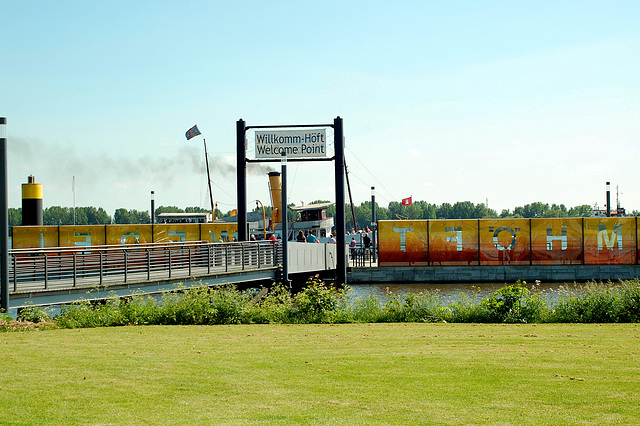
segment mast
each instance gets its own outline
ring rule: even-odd
[[[207,171],[208,184],[210,199],[212,210],[212,219],[214,222],[215,218],[215,205],[213,201],[213,197],[212,193],[211,182],[209,166],[208,160],[208,156],[206,144],[206,139],[203,138],[203,139],[205,154],[206,167]]]
[[[344,165],[346,181],[348,190],[350,204],[351,206],[352,217],[354,225],[354,229],[357,230],[357,226],[353,203],[350,186],[348,175],[348,171],[346,163],[346,158],[344,161]]]

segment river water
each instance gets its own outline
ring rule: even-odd
[[[402,298],[411,293],[417,294],[423,292],[433,292],[439,295],[445,305],[464,299],[469,299],[479,301],[486,298],[505,285],[496,283],[483,283],[467,284],[463,283],[447,284],[367,284],[349,285],[354,297],[367,297],[372,294],[377,296],[379,300],[385,301],[390,294]],[[573,288],[574,284],[562,283],[527,283],[527,288],[534,294],[544,301],[551,304],[556,301],[562,292],[567,289]]]

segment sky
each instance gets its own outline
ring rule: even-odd
[[[243,118],[248,126],[326,124],[339,115],[344,121],[345,154],[352,197],[356,205],[371,199],[371,185],[376,187],[376,200],[382,207],[406,197],[437,204],[467,201],[486,204],[497,212],[535,202],[605,207],[605,182],[611,182],[612,197],[629,211],[640,209],[640,1],[629,1],[332,1],[316,2],[294,1],[115,1],[103,2],[0,0],[0,116],[7,118],[9,207],[21,207],[21,186],[31,174],[43,185],[43,207],[101,206],[112,216],[117,208],[150,210],[150,191],[155,191],[155,206],[210,207],[203,147],[208,149],[214,201],[224,213],[236,207],[236,121]],[[290,162],[287,168],[288,203],[300,204],[320,200],[336,201],[333,162]],[[247,203],[250,211],[257,200],[270,206],[267,171],[280,169],[279,163],[251,163],[248,167]],[[187,141],[184,133],[196,123],[202,135]],[[252,131],[247,134],[247,158],[255,157]],[[333,129],[327,129],[329,156],[333,153]]]

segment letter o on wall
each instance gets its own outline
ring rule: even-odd
[[[516,241],[516,236],[515,232],[512,228],[503,226],[496,229],[493,236],[493,241],[494,245],[498,250],[503,251],[508,251],[514,248]],[[507,247],[502,246],[499,242],[498,237],[501,231],[506,231],[511,234],[512,238],[511,244]]]

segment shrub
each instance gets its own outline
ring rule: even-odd
[[[441,320],[441,312],[442,304],[440,298],[437,293],[431,292],[409,293],[401,297],[388,291],[387,296],[387,300],[382,309],[381,315],[379,319],[380,322],[432,322]]]
[[[596,323],[603,323],[620,322],[624,316],[620,294],[620,289],[610,284],[587,283],[570,290],[565,288],[561,294],[561,298],[554,306],[551,316],[551,322]]]
[[[13,318],[3,309],[1,310],[0,311],[0,321],[3,321],[8,322],[13,320]]]
[[[389,292],[382,302],[374,293],[363,297],[353,298],[349,289],[336,289],[313,276],[302,291],[292,296],[287,288],[277,284],[260,300],[254,300],[252,292],[239,290],[233,286],[211,288],[204,286],[164,294],[160,301],[150,296],[140,295],[120,299],[115,296],[99,304],[82,301],[64,307],[56,319],[59,326],[68,328],[110,326],[134,324],[174,324],[178,325],[203,324],[278,323],[410,322],[507,323],[563,322],[638,322],[640,318],[640,281],[636,279],[616,285],[591,283],[570,289],[561,287],[558,300],[551,303],[551,310],[538,294],[529,290],[524,281],[502,287],[485,299],[480,299],[479,295],[459,294],[455,302],[445,305],[438,292],[424,292],[400,296]],[[20,319],[26,321],[46,321],[49,317],[43,308],[31,307],[22,310]]]
[[[218,310],[212,303],[212,290],[205,286],[182,290],[178,292],[168,292],[163,294],[158,314],[157,323],[165,325],[175,325],[216,324],[221,323],[217,320]]]
[[[247,308],[245,315],[248,321],[254,323],[283,323],[290,322],[293,302],[289,290],[280,283],[271,288],[263,299],[252,305]]]
[[[344,317],[350,317],[352,322],[371,323],[382,322],[383,313],[381,306],[381,302],[378,296],[374,294],[369,294],[363,297],[353,298],[350,299],[344,308],[345,309],[345,313]]]
[[[501,288],[492,294],[489,298],[482,300],[481,307],[488,310],[490,322],[503,323],[526,323],[539,322],[544,316],[543,312],[546,307],[546,303],[533,295],[526,287],[526,281],[518,281],[513,285],[508,285]]]
[[[300,292],[294,296],[291,311],[291,319],[296,323],[330,323],[334,322],[337,316],[336,308],[340,299],[345,297],[345,290],[338,290],[331,286],[327,285],[317,277],[313,277],[307,282],[307,286]]]
[[[211,300],[210,304],[215,312],[212,318],[214,324],[240,324],[245,322],[245,311],[251,299],[248,292],[242,292],[231,286],[212,290],[211,295]]]
[[[620,318],[621,322],[633,322],[635,323],[640,322],[640,281],[637,277],[636,279],[624,282],[620,286],[620,304],[619,308],[620,312]]]
[[[465,294],[460,294],[457,302],[452,303],[445,307],[440,308],[439,315],[443,321],[455,323],[487,323],[491,322],[491,313],[487,307],[481,303]]]
[[[26,321],[35,323],[44,322],[48,322],[52,320],[50,316],[43,307],[35,306],[28,306],[21,309],[18,314],[17,319],[19,321]]]

